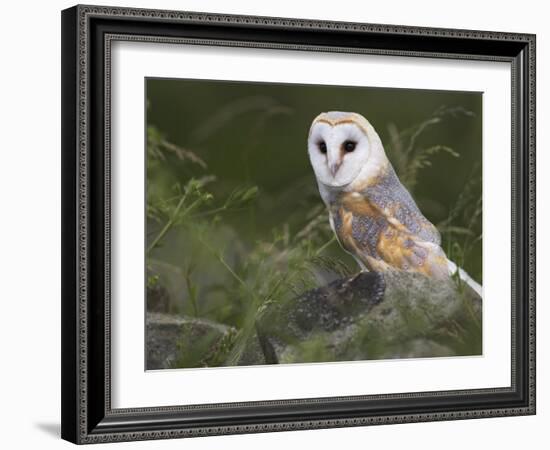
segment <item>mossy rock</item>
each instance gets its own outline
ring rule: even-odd
[[[154,313],[147,313],[147,369],[205,367],[342,361],[480,355],[482,350],[481,298],[466,285],[458,285],[455,280],[437,280],[418,274],[403,272],[389,272],[385,273],[363,272],[352,277],[337,280],[324,287],[311,290],[287,302],[273,302],[258,311],[255,326],[245,335],[234,328],[204,319],[178,315]]]
[[[353,277],[336,281],[324,287],[310,291],[292,301],[282,304],[275,302],[259,314],[256,324],[256,334],[249,339],[242,353],[250,356],[249,348],[262,347],[263,357],[255,361],[250,358],[242,359],[237,364],[248,364],[344,361],[398,358],[412,358],[475,355],[481,355],[481,298],[465,284],[459,285],[454,279],[438,280],[419,274],[396,271],[383,273],[363,272]]]
[[[236,329],[208,320],[173,314],[148,313],[146,317],[146,340],[147,360],[146,365],[148,370],[172,368],[183,368],[213,366],[220,365],[224,360],[228,351],[232,345]]]

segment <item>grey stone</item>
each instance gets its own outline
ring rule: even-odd
[[[146,365],[148,370],[184,367],[198,367],[208,365],[209,359],[216,358],[218,353],[223,353],[223,346],[229,343],[237,331],[233,328],[207,320],[171,314],[147,313],[146,320],[146,344],[147,356]]]
[[[445,280],[429,278],[420,274],[399,271],[383,273],[364,272],[348,279],[338,280],[325,287],[309,291],[290,302],[283,304],[274,303],[259,315],[256,325],[257,334],[250,337],[250,347],[260,343],[264,357],[257,360],[248,359],[247,364],[342,361],[377,359],[434,357],[481,354],[481,300],[472,289],[451,279]]]
[[[326,286],[308,291],[286,302],[273,301],[261,308],[252,327],[240,330],[204,319],[167,314],[147,313],[147,369],[186,367],[252,365],[409,358],[440,357],[481,354],[481,320],[482,300],[472,289],[451,279],[445,280],[429,278],[420,274],[396,271],[383,273],[363,272],[351,277],[337,280]]]

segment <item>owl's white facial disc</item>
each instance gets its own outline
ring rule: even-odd
[[[329,187],[344,187],[354,181],[367,162],[370,151],[369,141],[363,129],[353,122],[347,122],[333,125],[322,121],[313,122],[308,140],[308,151],[311,163],[318,181]]]

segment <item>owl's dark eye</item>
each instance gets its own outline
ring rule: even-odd
[[[325,142],[323,141],[322,141],[318,143],[319,151],[324,154],[328,153],[327,152],[327,147]]]
[[[348,140],[344,142],[343,147],[346,152],[352,152],[355,150],[356,146],[356,142]]]

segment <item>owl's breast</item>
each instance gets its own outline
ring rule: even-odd
[[[378,247],[380,236],[388,226],[388,222],[384,216],[376,207],[368,202],[365,198],[361,198],[355,194],[346,194],[340,201],[332,205],[331,209],[331,213],[334,229],[339,241],[344,248],[362,261],[369,269],[373,269],[372,260],[381,260],[382,259],[378,251]]]

